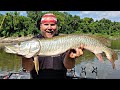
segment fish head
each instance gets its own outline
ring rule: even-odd
[[[4,52],[16,54],[20,46],[17,44],[13,45],[6,45],[4,49],[6,51]]]
[[[33,56],[38,54],[40,50],[40,44],[38,40],[34,39],[32,40],[26,41],[17,43],[10,45],[6,45],[4,49],[5,52],[19,55],[21,56],[21,55],[27,58],[29,58],[33,57]]]

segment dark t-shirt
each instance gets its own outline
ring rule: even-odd
[[[31,73],[31,77],[34,79],[65,79],[66,78],[66,74],[67,70],[64,66],[63,62],[66,52],[59,55],[55,56],[45,56],[43,57],[39,56],[38,61],[39,59],[39,64],[40,68],[39,66],[40,69],[38,73],[39,73],[38,76],[35,70],[34,68],[30,73]],[[40,34],[34,37],[35,38],[45,38]]]

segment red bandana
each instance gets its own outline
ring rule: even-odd
[[[50,22],[57,23],[57,19],[55,15],[51,13],[46,13],[48,14],[43,15],[41,20],[41,24],[42,23]]]

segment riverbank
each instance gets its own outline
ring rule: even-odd
[[[120,36],[110,36],[109,39],[112,40],[120,40]]]
[[[105,37],[111,40],[120,40],[120,36],[119,35],[116,35],[116,36],[110,36],[110,35],[100,35],[100,36]],[[98,35],[99,36],[99,35]]]

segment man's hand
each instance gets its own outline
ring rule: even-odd
[[[74,49],[70,49],[66,54],[64,61],[64,66],[68,69],[72,69],[75,65],[75,59],[82,55],[83,55],[83,50],[82,52],[83,46],[83,45],[78,48]]]
[[[82,55],[83,55],[83,52],[81,48],[75,48],[77,49],[72,50],[74,49],[70,50],[70,55],[69,53],[70,57],[71,58],[77,58]]]
[[[82,55],[83,55],[83,51],[82,51],[84,47],[83,43],[82,45],[81,43],[80,47],[76,48],[77,49],[72,49],[69,51],[70,57],[70,58],[74,58],[72,59],[77,58]]]

